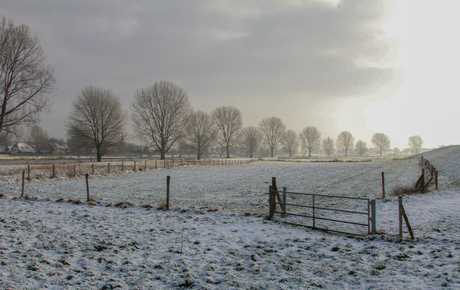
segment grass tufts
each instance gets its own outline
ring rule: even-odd
[[[415,185],[397,185],[390,191],[389,195],[392,196],[407,195],[411,195],[419,192],[415,189]]]

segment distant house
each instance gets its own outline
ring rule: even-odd
[[[60,154],[65,153],[67,146],[63,145],[60,145],[56,143],[48,143],[48,145],[41,149],[40,150],[41,153]]]
[[[9,151],[12,153],[33,153],[36,151],[31,146],[26,143],[18,143],[20,142],[16,143],[12,146],[9,147]]]

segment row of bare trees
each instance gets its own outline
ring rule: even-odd
[[[368,149],[365,141],[358,140],[355,145],[353,135],[348,131],[341,132],[335,141],[329,137],[321,140],[321,133],[317,128],[312,126],[304,128],[299,134],[292,130],[287,130],[285,125],[279,117],[271,117],[262,119],[257,128],[252,126],[243,128],[242,115],[238,108],[231,106],[224,106],[216,108],[210,113],[192,109],[185,91],[173,83],[166,81],[160,81],[149,87],[137,90],[131,103],[131,117],[136,136],[145,143],[155,147],[160,153],[161,159],[165,158],[166,153],[175,145],[193,151],[199,159],[210,151],[208,150],[217,144],[226,151],[226,158],[230,158],[230,148],[239,148],[245,151],[251,157],[262,146],[268,148],[272,157],[278,149],[282,148],[291,156],[296,154],[300,146],[302,152],[310,157],[321,149],[329,156],[337,150],[342,152],[346,157],[353,148],[361,157]],[[98,162],[111,146],[112,147],[123,141],[128,115],[123,111],[119,100],[112,92],[91,86],[84,88],[74,103],[67,125],[69,138],[82,146],[95,147]],[[391,145],[389,137],[383,133],[374,133],[371,142],[381,156]],[[411,136],[408,142],[416,149],[421,147],[422,142],[420,136]]]

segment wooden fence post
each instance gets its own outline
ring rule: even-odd
[[[54,179],[56,175],[55,174],[55,164],[53,164],[52,167],[52,171],[53,171],[52,176]]]
[[[401,238],[402,240],[403,234],[403,229],[402,212],[402,197],[400,194],[398,197],[398,208],[399,226],[399,238]]]
[[[167,187],[166,202],[166,209],[169,210],[170,196],[170,176],[167,176]]]
[[[94,170],[95,172],[94,167],[94,162],[92,165],[92,175],[94,175]]]
[[[274,198],[272,188],[272,186],[269,186],[269,214],[268,219],[274,218],[273,217],[274,213],[274,209],[273,204]]]
[[[108,163],[108,174],[110,174],[110,163]]]
[[[89,175],[87,172],[85,175],[86,182],[87,196],[87,202],[91,201],[90,200],[89,184]]]
[[[384,172],[381,173],[382,177],[382,199],[385,199],[385,181]]]
[[[147,160],[145,160],[144,163],[144,171],[148,170],[147,169]]]
[[[425,171],[426,170],[422,169],[421,180],[421,193],[424,193],[425,191],[425,179],[424,175]]]
[[[25,186],[25,171],[23,171],[22,174],[22,189],[21,198],[25,197],[24,196]]]
[[[408,229],[408,231],[410,235],[412,240],[414,239],[413,231],[412,230],[406,213],[405,212],[402,202],[402,196],[400,195],[398,196],[399,212],[399,227],[400,225],[399,232],[399,236],[402,240],[403,234],[402,227],[403,223],[402,220],[404,217],[404,220]]]
[[[121,169],[123,173],[124,171],[124,162],[122,162],[122,166]]]
[[[30,181],[31,180],[30,177],[30,165],[28,165],[28,176],[27,180]]]
[[[155,169],[158,169],[157,160],[155,160]]]
[[[434,171],[435,175],[435,182],[436,190],[438,190],[438,171],[436,170]]]
[[[136,171],[136,161],[134,161],[134,164],[133,171]]]
[[[284,216],[286,214],[286,210],[287,196],[287,192],[286,187],[283,187],[283,212]]]
[[[76,176],[76,165],[75,164],[73,165],[74,177]]]

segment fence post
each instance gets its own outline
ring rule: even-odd
[[[55,164],[53,164],[52,167],[52,171],[53,171],[52,176],[54,179],[56,175],[55,174]]]
[[[29,182],[30,180],[30,165],[28,165],[28,178],[27,178]]]
[[[25,171],[23,171],[22,174],[22,189],[21,198],[25,197],[24,196],[25,184]]]
[[[385,181],[384,172],[381,173],[382,177],[382,199],[385,199]]]
[[[274,211],[273,208],[273,198],[274,200],[273,195],[272,186],[269,186],[269,214],[268,219],[271,219],[272,218],[274,213],[272,212]]]
[[[283,213],[285,216],[286,212],[286,208],[287,196],[287,192],[286,187],[283,187]]]
[[[313,225],[313,229],[315,229],[315,195],[312,195],[312,211]]]
[[[373,200],[370,200],[371,210],[371,234],[376,234],[376,203],[375,199],[371,199]]]
[[[86,182],[87,196],[87,202],[91,201],[90,200],[89,184],[89,175],[87,172],[85,175]]]
[[[124,170],[124,162],[122,162],[122,166],[121,169],[123,173]]]
[[[92,165],[92,175],[94,175],[94,162]]]
[[[422,169],[421,180],[421,193],[424,193],[425,191],[425,179],[424,174],[425,176],[425,171],[426,170]]]
[[[166,209],[169,210],[170,193],[170,176],[167,176],[167,188],[166,203]]]
[[[147,169],[147,160],[145,160],[144,163],[144,171],[148,170]]]
[[[399,225],[399,236],[402,240],[403,233],[403,229],[402,212],[402,197],[400,194],[398,197],[398,207]]]
[[[134,166],[133,171],[136,171],[136,161],[134,161]]]
[[[435,180],[436,190],[438,190],[438,171],[436,170],[434,171],[435,175]]]

